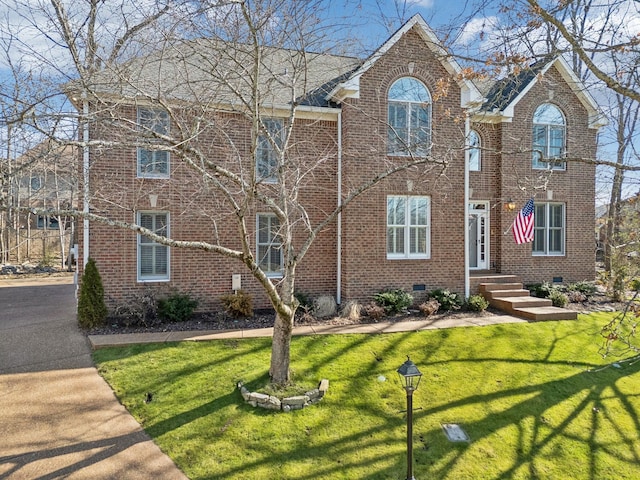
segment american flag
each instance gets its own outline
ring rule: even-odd
[[[534,199],[530,198],[518,214],[513,223],[513,233],[516,244],[532,242],[534,238]]]

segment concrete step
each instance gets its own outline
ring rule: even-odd
[[[523,284],[518,282],[500,283],[491,283],[481,283],[479,286],[479,290],[481,293],[490,292],[498,290],[523,290]]]
[[[519,297],[525,297],[530,295],[530,291],[522,289],[511,289],[509,290],[491,290],[483,293],[484,297],[488,300],[496,298]]]
[[[535,321],[562,320],[576,320],[578,313],[574,311],[562,308],[550,306],[546,307],[531,307],[514,309],[513,315],[530,320]]]
[[[520,296],[516,297],[500,297],[489,299],[490,304],[496,308],[511,313],[516,309],[535,307],[543,307],[552,306],[552,301],[549,299],[545,299],[527,296]]]

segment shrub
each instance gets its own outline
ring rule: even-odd
[[[429,300],[429,301],[421,303],[418,308],[423,315],[428,317],[429,316],[436,313],[440,307],[440,303],[434,299]]]
[[[436,289],[429,292],[429,297],[436,300],[440,303],[440,309],[444,311],[448,311],[455,310],[459,309],[462,304],[460,297],[458,294],[447,289]]]
[[[299,304],[298,307],[303,313],[308,314],[312,314],[313,310],[313,301],[307,294],[300,292],[294,292],[294,296]]]
[[[635,278],[631,280],[629,284],[629,288],[633,291],[640,291],[640,278]]]
[[[378,320],[384,317],[386,313],[385,309],[381,306],[374,303],[371,303],[363,307],[365,314],[369,317],[375,320]]]
[[[233,317],[249,317],[253,315],[252,295],[241,289],[234,293],[225,295],[221,297],[221,301],[226,312]]]
[[[378,305],[384,308],[385,312],[388,314],[394,314],[405,310],[413,303],[413,296],[401,289],[389,289],[374,295],[374,299]]]
[[[78,301],[78,322],[80,327],[88,329],[104,325],[108,312],[104,300],[104,290],[100,274],[94,260],[90,258],[86,264],[82,278]]]
[[[470,311],[481,312],[485,311],[489,307],[489,303],[481,294],[477,294],[469,297],[467,301],[467,307]]]
[[[158,309],[158,305],[154,295],[150,289],[140,294],[135,294],[129,302],[120,304],[115,308],[113,313],[120,323],[128,327],[135,326],[149,326],[157,320]]]
[[[548,298],[552,301],[553,306],[563,308],[567,305],[569,300],[567,295],[562,292],[558,289],[553,289],[550,294]]]
[[[567,290],[570,292],[578,292],[583,294],[588,297],[596,293],[597,288],[594,282],[581,281],[577,282],[568,285]]]
[[[170,295],[169,297],[158,300],[158,315],[163,319],[176,322],[182,322],[190,319],[198,305],[198,301],[194,299],[188,294],[181,294],[176,292]]]
[[[530,291],[533,296],[541,298],[549,298],[554,288],[549,282],[542,282],[544,283],[530,284],[525,287]]]
[[[573,303],[581,303],[586,301],[587,300],[587,296],[583,293],[578,291],[570,290],[566,293],[569,301]]]

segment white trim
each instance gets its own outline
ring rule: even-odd
[[[431,196],[427,195],[414,195],[390,194],[385,197],[385,247],[387,260],[422,260],[431,258]],[[388,221],[388,206],[389,198],[403,198],[406,200],[405,209],[404,238],[404,253],[388,253],[387,238],[389,226]],[[409,202],[411,198],[427,199],[426,212],[426,253],[411,253],[410,230],[412,226],[410,222],[410,207]]]

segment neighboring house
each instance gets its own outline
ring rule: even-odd
[[[77,204],[77,155],[73,146],[61,147],[45,141],[30,149],[10,163],[11,173],[8,177],[5,194],[8,208],[2,215],[2,242],[3,258],[6,263],[22,263],[27,262],[43,264],[49,266],[65,264],[69,250],[73,245],[74,223],[71,217],[57,214],[61,210],[69,210]]]
[[[419,298],[433,288],[448,288],[461,294],[476,293],[475,277],[480,274],[514,274],[526,282],[591,280],[595,277],[594,226],[595,166],[571,162],[571,158],[594,158],[600,118],[596,105],[564,60],[556,58],[501,81],[485,94],[463,77],[461,67],[446,53],[422,18],[416,15],[366,60],[308,54],[308,84],[299,100],[293,131],[298,155],[307,155],[314,164],[323,163],[300,192],[308,206],[309,223],[317,222],[351,186],[362,184],[400,158],[425,155],[448,164],[417,167],[395,174],[359,197],[317,239],[297,271],[297,290],[311,296],[334,295],[339,303],[349,300],[370,301],[373,294],[387,288],[403,288]],[[128,64],[129,77],[120,84],[105,73],[96,92],[119,113],[91,122],[88,139],[131,138],[120,145],[89,149],[84,166],[89,179],[87,205],[94,212],[122,222],[137,221],[143,226],[178,240],[234,242],[220,199],[210,192],[207,181],[199,177],[160,146],[165,133],[185,129],[187,121],[206,111],[185,106],[189,90],[198,89],[216,123],[224,123],[224,135],[211,133],[187,140],[206,147],[211,157],[227,163],[238,162],[238,172],[254,170],[263,187],[273,180],[274,148],[267,135],[277,138],[286,122],[288,98],[276,91],[261,103],[270,113],[266,133],[252,140],[249,120],[233,108],[227,92],[202,85],[197,69],[205,57],[192,61],[177,48],[173,56],[155,64],[152,56]],[[80,237],[80,258],[94,257],[101,273],[109,306],[129,301],[149,288],[164,292],[174,289],[200,298],[202,308],[218,308],[220,296],[232,291],[232,278],[254,296],[255,307],[269,306],[265,295],[241,263],[212,253],[168,247],[126,230],[91,222]],[[282,260],[273,232],[278,228],[275,216],[255,210],[247,212],[246,221],[256,227],[250,246],[268,274],[277,280]],[[517,245],[509,230],[518,210],[532,195],[535,199],[534,243]],[[285,64],[299,52],[271,49],[270,70],[287,76]],[[182,105],[184,122],[152,101],[157,91],[165,92],[164,105]],[[257,141],[257,166],[244,163],[253,140]],[[151,88],[154,75],[164,80],[163,86]],[[505,207],[513,201],[518,206],[514,212]],[[99,108],[94,100],[89,107],[98,114]],[[132,85],[148,88],[147,96]],[[80,97],[69,94],[78,106]]]

